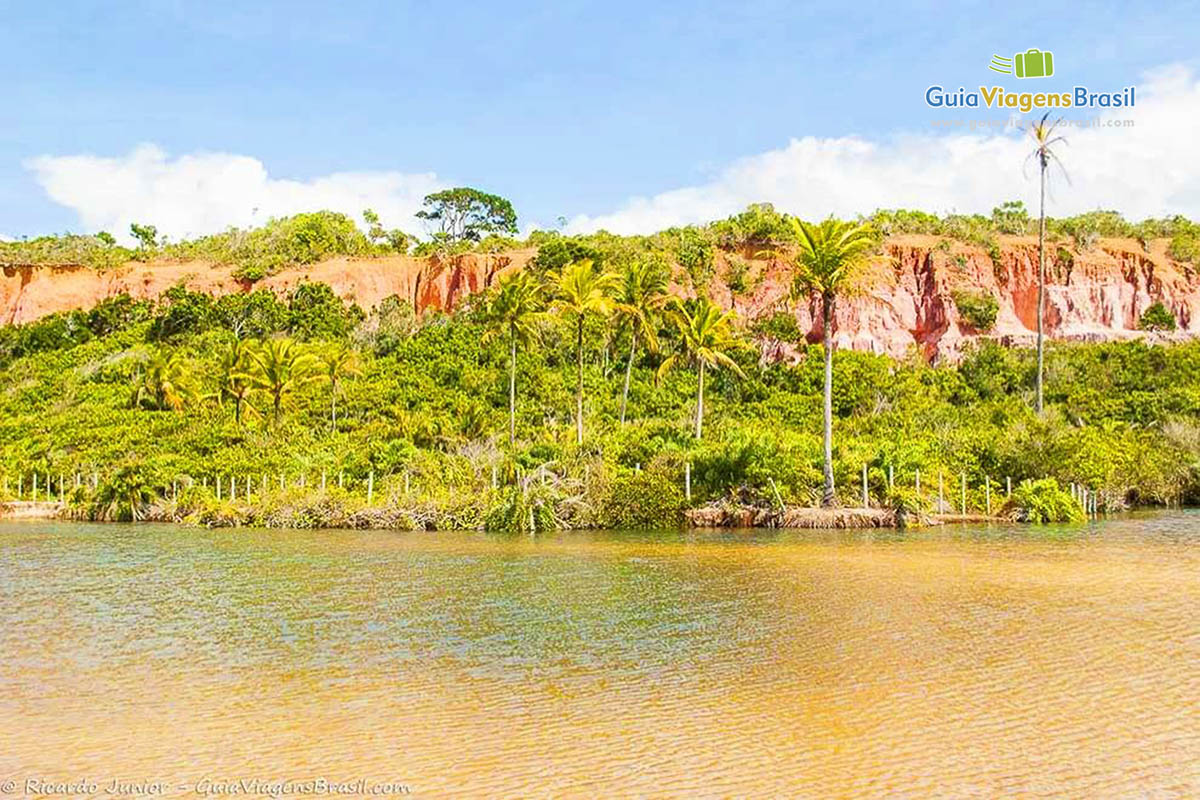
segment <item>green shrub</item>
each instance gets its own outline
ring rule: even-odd
[[[671,475],[665,470],[647,470],[620,476],[611,483],[609,495],[603,507],[602,524],[607,527],[620,528],[662,528],[675,527],[681,523],[686,505],[681,475]]]
[[[499,491],[485,518],[484,527],[488,532],[533,534],[554,531],[561,527],[555,509],[558,499],[556,492],[550,487],[534,483],[526,486],[517,485],[506,487]]]
[[[1140,330],[1151,331],[1175,331],[1177,326],[1175,315],[1160,302],[1155,302],[1146,309],[1139,318],[1138,326]]]
[[[990,294],[960,291],[954,293],[953,298],[960,315],[975,331],[984,332],[991,330],[995,323],[998,314],[999,304],[997,298]]]
[[[1080,522],[1086,519],[1081,504],[1072,497],[1069,492],[1061,488],[1053,477],[1037,480],[1023,480],[1015,487],[1007,509],[1011,516],[1018,521],[1038,523],[1073,522]]]

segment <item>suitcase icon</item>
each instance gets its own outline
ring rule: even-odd
[[[1041,51],[1035,48],[1031,48],[1024,53],[1017,53],[1014,58],[1015,64],[1015,76],[1020,78],[1052,77],[1054,70],[1052,53],[1048,51]]]

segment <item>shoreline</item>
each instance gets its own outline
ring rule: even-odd
[[[897,525],[895,513],[889,509],[874,507],[854,507],[818,508],[802,506],[789,506],[782,510],[751,507],[700,507],[686,511],[679,527],[686,530],[810,529],[814,530],[877,529],[901,530],[907,527],[921,527],[957,524],[1003,523],[1013,521],[1005,517],[982,514],[915,514],[903,525]],[[113,520],[81,519],[70,515],[66,504],[56,501],[0,501],[0,521],[54,521],[88,523],[117,522]],[[252,526],[240,524],[204,524],[179,518],[150,518],[142,522],[197,528],[223,528],[262,527],[279,530],[345,530],[346,526]],[[426,530],[430,532],[443,532],[455,529],[447,529],[367,525],[349,529],[388,531]],[[598,530],[603,528],[564,528],[561,530]]]

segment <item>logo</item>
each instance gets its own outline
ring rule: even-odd
[[[1049,77],[1054,74],[1054,67],[1053,54],[1049,51],[1042,51],[1036,48],[1032,48],[1023,53],[1017,53],[1011,58],[997,55],[993,55],[988,67],[993,71],[1005,74],[1012,74],[1019,78],[1034,78]]]
[[[925,103],[932,108],[975,108],[1008,109],[1024,113],[1042,109],[1101,108],[1133,107],[1135,103],[1135,89],[1132,85],[1108,91],[1094,91],[1086,85],[1037,87],[1038,92],[1011,92],[1000,86],[980,86],[975,91],[960,85],[956,91],[935,83],[925,90]],[[1053,52],[1032,48],[1011,57],[993,55],[988,67],[991,71],[1021,78],[1048,78],[1056,75]]]

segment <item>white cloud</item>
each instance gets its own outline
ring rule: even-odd
[[[91,155],[39,156],[25,163],[52,200],[75,211],[85,232],[105,230],[127,239],[131,222],[151,223],[173,240],[222,230],[229,226],[244,227],[264,222],[271,217],[323,209],[339,210],[359,221],[362,209],[373,208],[387,227],[398,227],[414,232],[418,222],[413,217],[426,194],[444,187],[433,173],[365,172],[336,173],[304,181],[272,178],[261,161],[251,157],[224,153],[200,153],[171,158],[158,146],[144,143],[122,157],[103,157]]]
[[[943,213],[949,211],[986,213],[1004,200],[1021,199],[1036,209],[1036,168],[1021,169],[1030,146],[1026,132],[932,132],[932,119],[992,119],[1002,115],[987,109],[929,109],[931,132],[900,134],[879,142],[858,137],[792,139],[786,147],[734,162],[707,183],[632,199],[610,214],[575,217],[568,226],[570,233],[604,229],[621,234],[653,232],[674,225],[705,222],[732,214],[755,202],[770,202],[780,209],[811,219],[830,215],[851,216],[881,208],[903,207]],[[1071,182],[1056,174],[1047,203],[1049,214],[1064,215],[1102,208],[1119,210],[1130,219],[1179,213],[1200,218],[1200,158],[1196,156],[1195,134],[1200,128],[1200,80],[1186,67],[1172,66],[1150,74],[1138,86],[1135,108],[1105,110],[1100,121],[1134,119],[1134,127],[1064,128],[1068,143],[1061,151]]]

